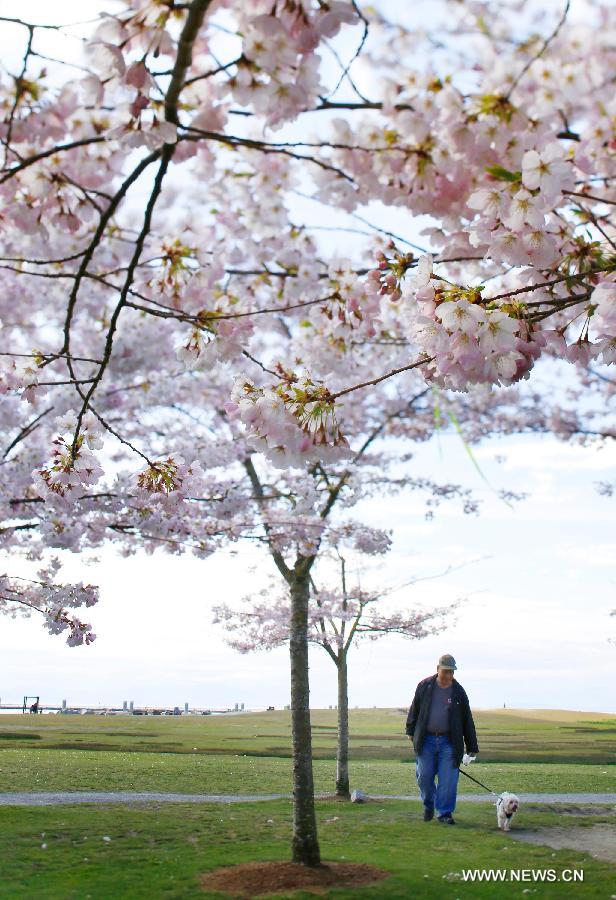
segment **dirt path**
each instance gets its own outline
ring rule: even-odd
[[[536,844],[545,845],[555,849],[570,849],[588,853],[596,859],[616,863],[616,826],[609,824],[597,824],[586,826],[578,826],[563,828],[555,827],[532,830],[511,829],[510,837],[519,841]]]
[[[0,806],[37,806],[118,803],[128,804],[143,803],[223,803],[256,802],[279,799],[292,799],[286,794],[196,794],[145,792],[86,792],[80,791],[64,792],[22,792],[0,793]],[[616,794],[598,793],[530,793],[519,795],[521,802],[584,804],[616,804]],[[493,803],[493,798],[488,793],[481,794],[462,794],[458,796],[458,803]],[[374,794],[370,797],[375,800],[397,799],[419,801],[419,795],[390,795]]]

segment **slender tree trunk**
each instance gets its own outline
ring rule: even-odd
[[[320,866],[320,855],[315,814],[310,711],[309,702],[309,676],[307,631],[309,592],[309,577],[307,573],[299,575],[295,573],[290,584],[292,604],[290,642],[292,733],[293,765],[293,795],[294,799],[292,852],[294,861],[309,866]]]
[[[346,798],[350,798],[349,769],[348,771],[349,751],[348,699],[348,680],[346,651],[341,648],[339,652],[337,664],[338,682],[338,736],[336,782],[336,795]]]

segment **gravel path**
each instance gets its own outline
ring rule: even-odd
[[[52,805],[121,803],[125,804],[144,803],[223,803],[254,802],[285,798],[289,795],[279,794],[244,795],[194,794],[147,792],[76,792],[50,792],[30,793],[24,792],[0,793],[0,805],[35,806],[48,806]]]
[[[0,806],[47,806],[81,804],[121,803],[125,804],[146,803],[224,803],[255,802],[279,799],[291,799],[289,794],[260,794],[243,795],[163,793],[155,792],[76,792],[26,792],[0,793]],[[519,795],[521,802],[604,804],[616,804],[616,794],[600,793],[529,793]],[[490,794],[460,794],[457,803],[489,803],[494,801]],[[369,796],[375,800],[397,799],[419,801],[419,795],[390,795],[374,794]]]

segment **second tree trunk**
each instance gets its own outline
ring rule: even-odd
[[[337,667],[338,675],[338,738],[336,780],[336,794],[346,798],[350,797],[349,771],[348,767],[349,753],[348,749],[349,739],[348,712],[348,685],[346,652],[341,648],[338,655]]]

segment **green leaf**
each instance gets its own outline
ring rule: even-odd
[[[506,181],[512,183],[521,182],[521,172],[511,172],[498,165],[485,167],[485,171],[497,179]]]

